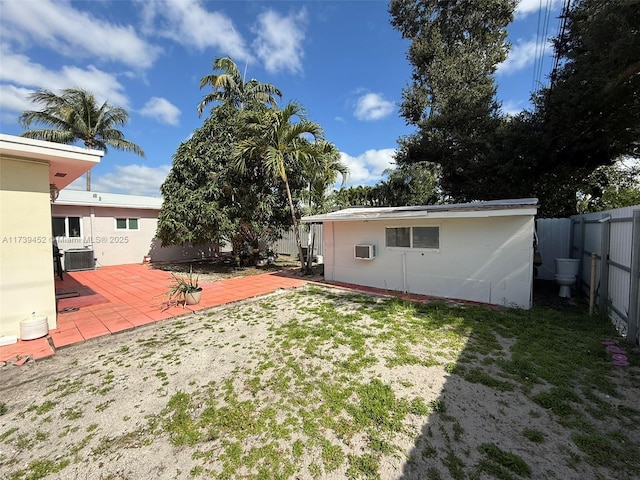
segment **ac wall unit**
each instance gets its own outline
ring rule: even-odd
[[[375,245],[354,245],[354,255],[356,259],[360,259],[371,260],[375,258]]]
[[[91,270],[95,268],[94,251],[89,249],[72,249],[64,251],[64,261],[65,271],[69,272],[83,270]]]

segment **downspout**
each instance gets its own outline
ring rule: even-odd
[[[407,292],[407,281],[406,260],[406,252],[402,251],[402,259],[403,279],[403,293],[406,294]]]
[[[332,238],[332,266],[331,264],[332,269],[331,276],[330,280],[335,280],[335,265],[336,261],[335,246],[335,222],[331,222]],[[326,276],[326,271],[325,274]]]
[[[94,249],[94,225],[95,213],[95,209],[94,207],[90,207],[90,233],[89,237],[90,241],[90,246],[94,256],[94,261],[95,263],[95,258],[97,254]]]

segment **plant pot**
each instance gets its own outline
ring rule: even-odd
[[[202,288],[198,288],[200,289],[189,292],[185,294],[185,301],[187,305],[194,305],[199,304],[202,294]]]

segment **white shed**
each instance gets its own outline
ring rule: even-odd
[[[324,280],[411,293],[529,309],[532,301],[534,218],[537,211],[538,199],[528,198],[446,205],[370,208],[350,208],[326,214],[302,217],[304,223],[323,223]]]

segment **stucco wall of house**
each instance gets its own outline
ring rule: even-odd
[[[533,267],[532,243],[534,230],[534,216],[499,216],[487,218],[457,218],[324,222],[324,245],[325,278],[329,280],[426,295],[475,301],[492,304],[530,308],[531,302]],[[385,247],[385,227],[405,227],[410,226],[440,226],[440,247],[436,250]],[[354,258],[354,248],[355,244],[372,244],[376,246],[376,258],[372,260],[362,260]]]
[[[52,216],[57,217],[81,217],[81,228],[80,237],[56,237],[60,249],[65,250],[87,247],[93,249],[96,260],[96,266],[104,266],[135,263],[143,263],[143,257],[149,253],[156,230],[157,210],[120,208],[54,205]],[[120,230],[116,228],[116,218],[131,219],[137,219],[138,230]]]
[[[20,335],[20,321],[34,312],[38,315],[46,315],[50,329],[56,328],[56,309],[52,249],[51,210],[49,188],[49,163],[5,158],[0,158],[0,263],[0,335]]]
[[[59,247],[62,251],[87,247],[93,249],[97,267],[136,263],[142,263],[146,255],[150,255],[152,262],[183,261],[201,258],[210,258],[214,252],[214,246],[177,246],[163,247],[161,243],[155,236],[159,210],[138,208],[117,208],[113,207],[53,204],[52,217],[80,217],[81,232],[79,237],[55,237]],[[138,220],[138,230],[117,230],[116,225],[116,218],[134,218]]]

